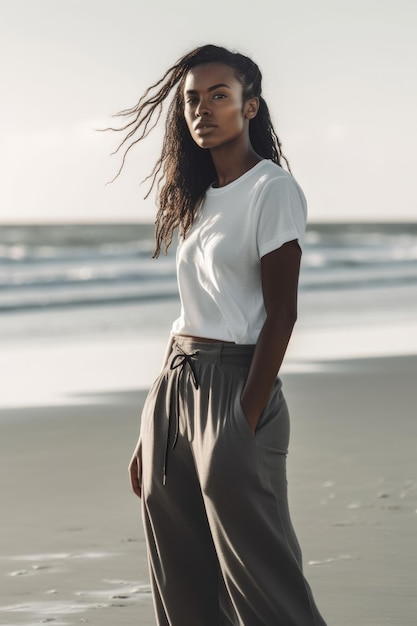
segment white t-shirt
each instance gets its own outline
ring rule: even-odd
[[[185,238],[181,238],[177,251],[177,274],[181,304],[181,316],[173,323],[171,335],[187,335],[233,342],[237,344],[255,344],[266,317],[261,284],[261,258],[290,240],[298,240],[301,250],[303,246],[307,213],[305,197],[299,185],[291,175],[270,160],[263,160],[236,180],[223,187],[209,187],[192,226]]]

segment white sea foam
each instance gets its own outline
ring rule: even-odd
[[[157,262],[151,258],[153,246],[152,224],[96,226],[81,225],[63,226],[46,225],[41,229],[31,226],[3,227],[0,236],[0,311],[19,311],[54,308],[65,306],[81,307],[97,304],[129,302],[159,297],[174,297],[178,292],[175,274],[175,245],[171,246],[168,256],[161,255]],[[417,228],[414,224],[338,225],[311,225],[307,235],[300,279],[300,290],[341,289],[381,285],[417,284]]]

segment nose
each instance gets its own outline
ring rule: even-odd
[[[195,110],[195,116],[198,117],[202,117],[208,115],[210,112],[209,106],[205,100],[201,99],[197,106]]]

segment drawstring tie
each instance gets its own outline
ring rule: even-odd
[[[176,387],[175,426],[175,430],[174,439],[171,447],[172,451],[175,447],[178,439],[179,431],[180,398],[180,378],[183,373],[186,366],[188,365],[193,383],[196,390],[199,388],[199,385],[193,361],[196,357],[198,353],[186,354],[177,344],[176,349],[179,352],[172,358],[169,369],[174,370],[180,367],[181,369],[177,378]],[[165,446],[163,472],[163,485],[166,485],[167,465],[169,449],[169,442],[171,427],[171,402],[170,405],[167,433]]]

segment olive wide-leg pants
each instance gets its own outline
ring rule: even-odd
[[[326,626],[314,602],[310,588],[303,575],[300,549],[290,518],[287,499],[286,458],[289,436],[289,415],[278,377],[254,436],[251,431],[239,402],[255,346],[202,342],[177,337],[166,366],[151,388],[143,408],[141,428],[143,475],[142,480],[142,507],[155,609],[158,626]]]

